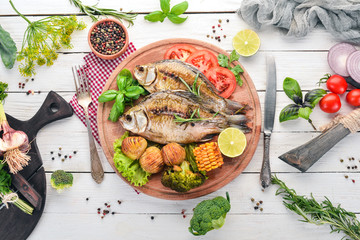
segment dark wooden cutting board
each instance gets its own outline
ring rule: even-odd
[[[36,135],[40,129],[51,122],[72,116],[73,112],[71,107],[63,98],[53,91],[50,91],[41,107],[35,115],[30,119],[26,121],[21,121],[7,114],[9,124],[13,129],[24,131],[28,136],[31,143],[31,149],[28,154],[31,158],[29,165],[19,172],[33,187],[38,192],[42,198],[41,206],[40,209],[34,211],[32,215],[25,214],[19,209],[11,204],[9,204],[9,209],[3,208],[0,211],[0,235],[2,240],[19,240],[26,239],[31,233],[37,224],[43,212],[46,198],[46,179],[41,156],[36,143]],[[25,198],[18,192],[21,199],[25,200]]]

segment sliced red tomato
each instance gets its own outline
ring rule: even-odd
[[[198,50],[189,56],[189,58],[185,61],[193,65],[199,69],[202,73],[206,74],[207,71],[211,68],[219,66],[217,58],[212,52],[205,50]]]
[[[236,80],[235,76],[229,69],[221,67],[212,67],[205,75],[209,80],[215,87],[219,92],[219,95],[225,98],[228,98],[234,91],[236,87]]]
[[[196,48],[190,45],[186,44],[176,44],[167,50],[164,57],[166,59],[177,59],[182,61],[186,61],[187,58],[193,53],[198,50]]]

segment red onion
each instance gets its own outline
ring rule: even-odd
[[[348,57],[346,66],[350,76],[353,79],[357,82],[360,83],[360,51],[355,51]]]
[[[328,55],[328,63],[331,69],[336,73],[347,78],[349,75],[346,64],[347,64],[347,59],[351,53],[352,53],[358,50],[352,45],[347,43],[340,43],[335,45],[329,50]]]

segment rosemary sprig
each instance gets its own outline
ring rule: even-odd
[[[130,12],[126,13],[124,12],[118,11],[114,9],[101,8],[97,7],[97,4],[96,4],[92,6],[84,5],[81,0],[69,0],[73,5],[79,8],[82,13],[84,13],[90,17],[93,21],[97,21],[99,16],[111,16],[116,18],[121,21],[125,20],[129,22],[129,26],[131,26],[135,23],[133,22],[136,18],[137,14],[134,14]]]
[[[200,121],[204,121],[213,119],[219,112],[219,111],[215,113],[212,117],[213,118],[202,118],[200,115],[199,108],[197,108],[197,109],[193,111],[190,117],[191,118],[184,118],[180,117],[176,114],[174,114],[175,118],[174,121],[177,123],[187,123]]]
[[[276,191],[276,195],[283,194],[283,202],[286,207],[290,210],[305,218],[300,221],[311,223],[318,225],[329,224],[331,229],[331,233],[335,232],[339,233],[342,232],[352,239],[355,240],[360,240],[360,223],[357,219],[355,214],[347,211],[339,206],[334,206],[329,199],[325,196],[325,200],[319,203],[315,199],[312,194],[310,198],[303,196],[297,195],[294,189],[290,189],[279,179],[275,175],[272,178],[272,183],[279,185],[279,189]],[[342,239],[350,239],[345,237]]]
[[[200,97],[200,89],[202,82],[200,84],[196,89],[196,87],[199,75],[199,73],[197,73],[197,76],[196,74],[194,82],[191,88],[188,84],[187,84],[185,80],[180,77],[179,78],[182,82],[187,88],[189,91],[195,95]]]

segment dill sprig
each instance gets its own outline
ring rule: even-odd
[[[81,0],[69,0],[72,4],[80,9],[80,11],[90,17],[93,21],[97,21],[99,16],[111,16],[116,18],[121,21],[124,20],[128,21],[129,25],[130,26],[134,24],[134,22],[133,22],[136,18],[137,14],[134,14],[130,12],[127,13],[119,11],[113,9],[101,8],[97,7],[97,4],[90,6],[84,5]]]
[[[217,112],[211,117],[213,118],[202,118],[200,115],[200,111],[198,107],[197,109],[193,111],[190,117],[191,118],[184,118],[180,117],[176,114],[174,114],[175,118],[174,121],[177,123],[187,123],[200,121],[204,121],[213,119],[219,112]]]
[[[341,232],[347,235],[351,239],[356,240],[360,240],[360,223],[357,219],[355,214],[347,211],[339,206],[334,206],[329,199],[325,196],[325,200],[319,203],[315,199],[312,194],[310,198],[303,196],[297,195],[294,189],[290,189],[279,179],[275,176],[272,176],[272,184],[275,184],[279,185],[279,189],[276,191],[276,195],[283,195],[283,202],[286,207],[290,210],[303,217],[303,220],[299,220],[305,222],[306,222],[318,225],[329,224],[331,229],[331,233],[335,232],[339,233]],[[345,235],[343,239],[349,239]]]
[[[180,77],[179,78],[182,82],[187,88],[189,91],[195,95],[200,97],[200,88],[202,83],[202,81],[198,87],[196,87],[199,75],[199,73],[197,73],[197,76],[196,74],[194,82],[191,88],[188,84],[187,84],[185,80]]]
[[[10,3],[15,12],[29,23],[23,37],[22,47],[17,57],[17,61],[24,61],[19,67],[19,71],[23,76],[28,77],[35,75],[35,66],[36,64],[40,66],[45,64],[48,66],[52,65],[59,55],[56,51],[63,47],[68,48],[72,48],[71,41],[71,34],[76,30],[82,30],[87,26],[82,22],[78,22],[76,16],[64,17],[66,16],[51,16],[32,22],[17,10],[11,0],[9,0]]]

